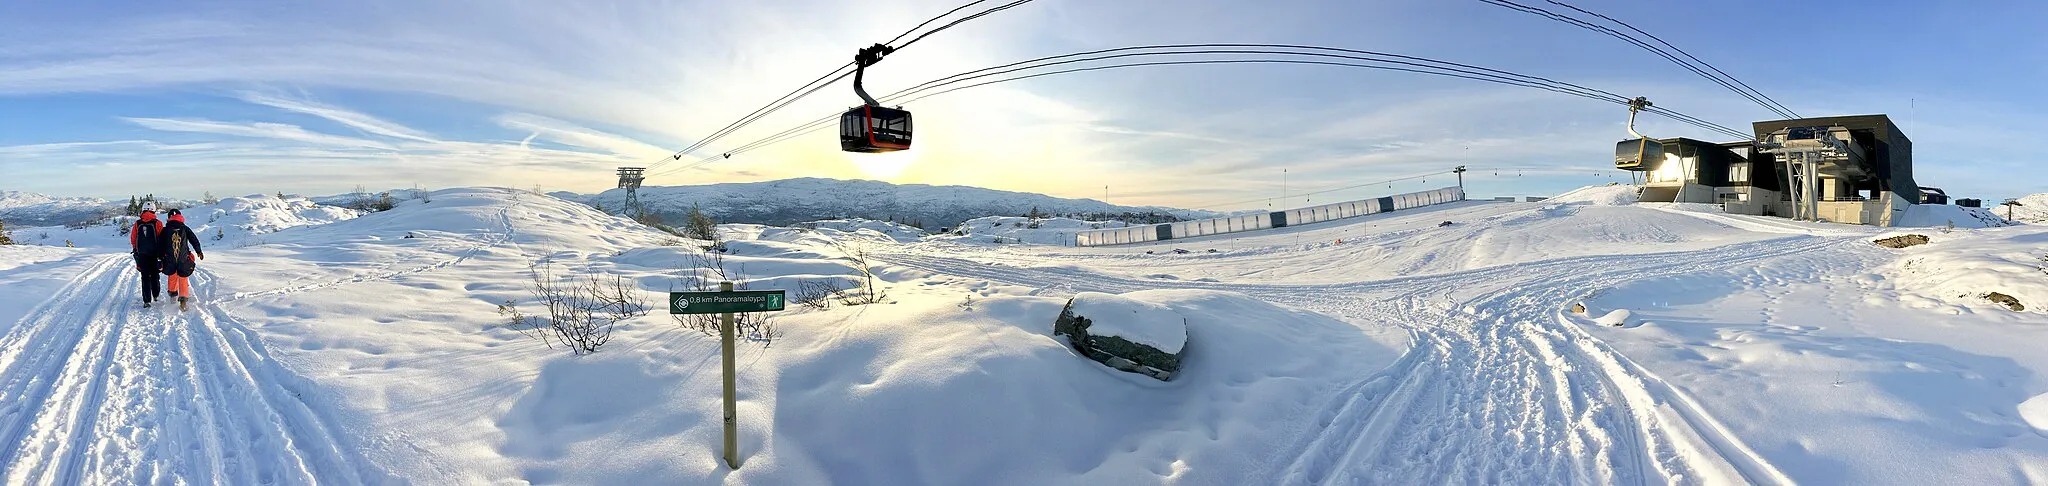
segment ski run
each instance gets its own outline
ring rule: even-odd
[[[81,246],[0,245],[0,458],[5,484],[2031,484],[2048,483],[2048,238],[2039,226],[1937,228],[1953,215],[1923,215],[1927,228],[1873,228],[1721,214],[1681,205],[1632,203],[1622,187],[1593,187],[1544,202],[1465,202],[1258,232],[1100,248],[1041,245],[1086,223],[968,219],[969,231],[931,236],[881,221],[827,221],[795,228],[724,224],[722,261],[751,288],[798,290],[812,280],[859,286],[871,270],[884,299],[869,305],[794,306],[770,316],[780,337],[742,340],[738,352],[741,469],[720,463],[719,342],[663,316],[665,295],[705,275],[703,246],[554,196],[509,189],[457,187],[360,216],[262,195],[185,211],[217,219],[193,227],[208,240],[191,310],[141,306],[134,263],[110,228],[29,228]],[[1188,318],[1184,369],[1167,382],[1109,369],[1075,354],[1050,328],[1069,296],[1098,291],[1160,304]],[[582,357],[530,338],[498,311],[505,302],[538,313],[528,287],[537,268],[565,280],[615,274],[645,293],[654,313],[622,322],[600,352]],[[1911,232],[1931,243],[1895,250],[1870,241]],[[1991,291],[2027,303],[2019,312],[1980,297]]]

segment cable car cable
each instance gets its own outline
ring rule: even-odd
[[[1702,65],[1758,95],[1787,112],[1792,114],[1794,118],[1798,117],[1797,113],[1753,87],[1730,75],[1709,63],[1694,56],[1688,52],[1652,34],[1642,30],[1628,23],[1596,12],[1592,12],[1578,7],[1555,0],[1544,0],[1547,2],[1600,18],[1625,27],[1637,33],[1644,35]]]
[[[1393,70],[1458,77],[1518,86],[1533,87],[1603,101],[1626,104],[1622,101],[1609,99],[1585,93],[1575,93],[1543,86],[1532,86],[1525,82],[1507,82],[1448,73],[1430,72],[1405,68],[1322,61],[1296,60],[1257,60],[1232,59],[1228,60],[1208,60],[1129,63],[1107,66],[1098,66],[1024,75],[952,88],[919,96],[912,101],[966,88],[1014,80],[1069,72],[1139,66],[1185,64],[1276,63],[1313,64]],[[726,153],[737,154],[784,141],[824,128],[837,115],[832,115],[798,126],[742,146]],[[1746,138],[1747,135],[1733,129],[1712,124],[1673,110],[1663,109],[1656,112],[1682,122],[1704,129]],[[722,159],[718,156],[711,156],[683,167],[653,174],[649,177],[664,175],[699,166]],[[929,88],[943,87],[947,84],[938,84]],[[900,97],[902,95],[892,95],[884,98]],[[1300,55],[1305,53],[1282,53]]]
[[[1479,0],[1482,2],[1544,17],[1622,40],[1666,59],[1702,77],[1718,84],[1781,116],[1795,118],[1798,116],[1779,106],[1775,106],[1761,98],[1701,69],[1670,53],[1639,39],[1609,28],[1560,14],[1542,8],[1517,3],[1511,0]]]
[[[1778,107],[1774,106],[1718,77],[1714,76],[1683,60],[1646,42],[1607,27],[1601,26],[1536,7],[1516,3],[1510,0],[1480,0],[1480,1],[1498,6],[1541,16],[1562,22],[1584,29],[1619,39],[1656,54],[1700,76],[1716,83],[1748,99],[1781,116],[1792,117],[1789,113]]]
[[[1574,90],[1577,85],[1558,86],[1525,80],[1484,79],[1480,77],[1449,73],[1385,66],[1364,65],[1338,62],[1298,60],[1200,60],[1196,61],[1177,61],[1130,63],[1063,70],[1019,76],[952,88],[919,96],[903,102],[907,103],[938,94],[971,87],[1055,74],[1140,66],[1202,64],[1257,63],[1310,64],[1356,67],[1412,72],[1456,77],[1516,86],[1529,87],[1625,105],[1625,101]],[[1660,110],[1655,112],[1698,127],[1748,139],[1748,134],[1670,110]],[[1314,53],[1267,52],[1271,54],[1350,58],[1350,56],[1327,55]],[[1096,59],[1092,58],[1071,60],[1035,66],[1042,67]],[[1430,69],[1443,69],[1455,72],[1467,72],[1460,70],[1436,67]],[[1144,54],[1126,54],[1115,57],[1127,57]],[[925,89],[941,87],[948,83],[943,83]],[[1177,52],[1160,54],[1183,54],[1187,52]],[[963,78],[952,82],[964,81],[971,78]]]
[[[1466,76],[1472,71],[1429,65],[1421,67],[1451,71],[1447,72],[1338,62],[1291,59],[1226,59],[1212,60],[1130,63],[1107,66],[1098,66],[1024,75],[951,88],[931,93],[922,93],[911,101],[966,88],[1061,73],[1139,66],[1186,64],[1272,63],[1313,64],[1391,70],[1450,76],[1509,85],[1535,88],[1620,104],[1626,103],[1610,92],[1507,71],[1471,66],[1475,69],[1521,78],[1504,80],[1504,76]],[[1091,54],[1163,47],[1168,48],[1207,46],[1256,45],[1252,44],[1189,44],[1185,45],[1143,46],[1101,50],[1047,57],[975,70],[926,82],[884,97],[892,100],[915,92],[936,89],[980,77],[997,74],[988,71],[1031,63]],[[790,139],[822,128],[833,119],[832,115],[768,136],[721,154],[727,157]],[[1699,128],[1745,138],[1748,134],[1662,107],[1650,111]],[[1344,58],[1380,62],[1417,65],[1413,63],[1328,54],[1282,51],[1242,51],[1251,53]],[[712,156],[680,168],[654,173],[650,177],[677,172],[722,159],[722,156]],[[1002,73],[1101,59],[1071,59],[1007,70]],[[1470,66],[1457,63],[1419,57],[1385,54],[1389,56],[1454,66]],[[1289,48],[1384,54],[1347,49],[1270,44]],[[1170,51],[1102,57],[1131,57],[1137,55],[1182,55],[1199,53],[1195,51]]]

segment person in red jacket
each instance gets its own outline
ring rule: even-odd
[[[169,291],[172,296],[177,298],[181,311],[186,310],[188,302],[193,294],[189,279],[196,270],[196,260],[204,260],[203,251],[195,234],[185,223],[182,214],[175,208],[168,212],[169,220],[159,235],[159,245],[163,271],[168,277]]]
[[[156,216],[154,203],[144,206],[139,218],[130,229],[131,252],[136,262],[136,267],[141,275],[141,292],[144,307],[148,307],[156,300],[160,300],[162,292],[159,260],[161,255],[159,239],[163,226]]]

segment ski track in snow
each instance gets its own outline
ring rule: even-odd
[[[175,301],[147,309],[139,307],[137,275],[127,254],[107,256],[24,317],[0,339],[0,445],[0,474],[7,484],[307,484],[323,482],[358,484],[390,480],[355,456],[316,408],[304,399],[308,382],[281,369],[270,357],[258,338],[230,314],[212,303],[216,277],[204,270],[194,276],[194,288],[200,295],[189,312],[176,312]]]
[[[1856,238],[1827,235],[1798,235],[1696,251],[1574,257],[1440,274],[1331,285],[1273,285],[1188,282],[1127,278],[1058,268],[1020,268],[921,253],[885,254],[884,261],[927,271],[1040,289],[1033,294],[1064,295],[1080,291],[1119,293],[1158,288],[1194,288],[1238,291],[1269,301],[1369,325],[1385,323],[1406,327],[1414,346],[1388,368],[1338,389],[1317,417],[1318,431],[1281,456],[1283,464],[1269,474],[1280,484],[1460,484],[1483,483],[1604,484],[1791,483],[1789,479],[1729,433],[1688,396],[1627,359],[1575,324],[1562,310],[1602,289],[1622,282],[1740,265],[1852,243]]]

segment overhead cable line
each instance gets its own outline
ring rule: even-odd
[[[1600,101],[1625,105],[1626,98],[1611,92],[1524,74],[1420,57],[1347,49],[1276,44],[1183,44],[1108,49],[1045,57],[966,72],[929,81],[882,97],[901,104],[972,87],[1064,73],[1144,66],[1173,65],[1262,63],[1323,65],[1399,71],[1454,77],[1550,91]],[[1133,62],[1032,73],[962,85],[977,79],[1060,65],[1129,57],[1173,55],[1215,55],[1219,54],[1254,54],[1328,58],[1391,64],[1385,65],[1303,59],[1219,59],[1172,61]],[[828,115],[690,164],[650,175],[664,175],[695,167],[733,155],[770,145],[828,127],[838,115]],[[1699,128],[1739,138],[1749,138],[1747,133],[1659,106],[1650,111]],[[1157,50],[1233,46],[1265,46],[1322,52],[1241,49]],[[1359,53],[1364,55],[1333,54],[1329,52]],[[1151,48],[1150,52],[1126,52]],[[1119,54],[1079,57],[1114,52]]]
[[[1797,117],[1798,115],[1789,108],[1744,82],[1707,62],[1672,44],[1654,35],[1644,31],[1626,22],[1595,12],[1590,11],[1555,0],[1545,0],[1549,3],[1567,8],[1615,23],[1650,38],[1695,62],[1707,68],[1763,98],[1772,104]]]
[[[1709,73],[1697,66],[1647,42],[1616,30],[1538,7],[1517,3],[1511,0],[1479,0],[1482,2],[1544,17],[1622,40],[1659,56],[1723,87],[1781,116],[1789,118],[1797,118],[1797,114],[1773,101],[1769,101],[1759,93],[1753,93],[1738,87],[1730,81]]]

